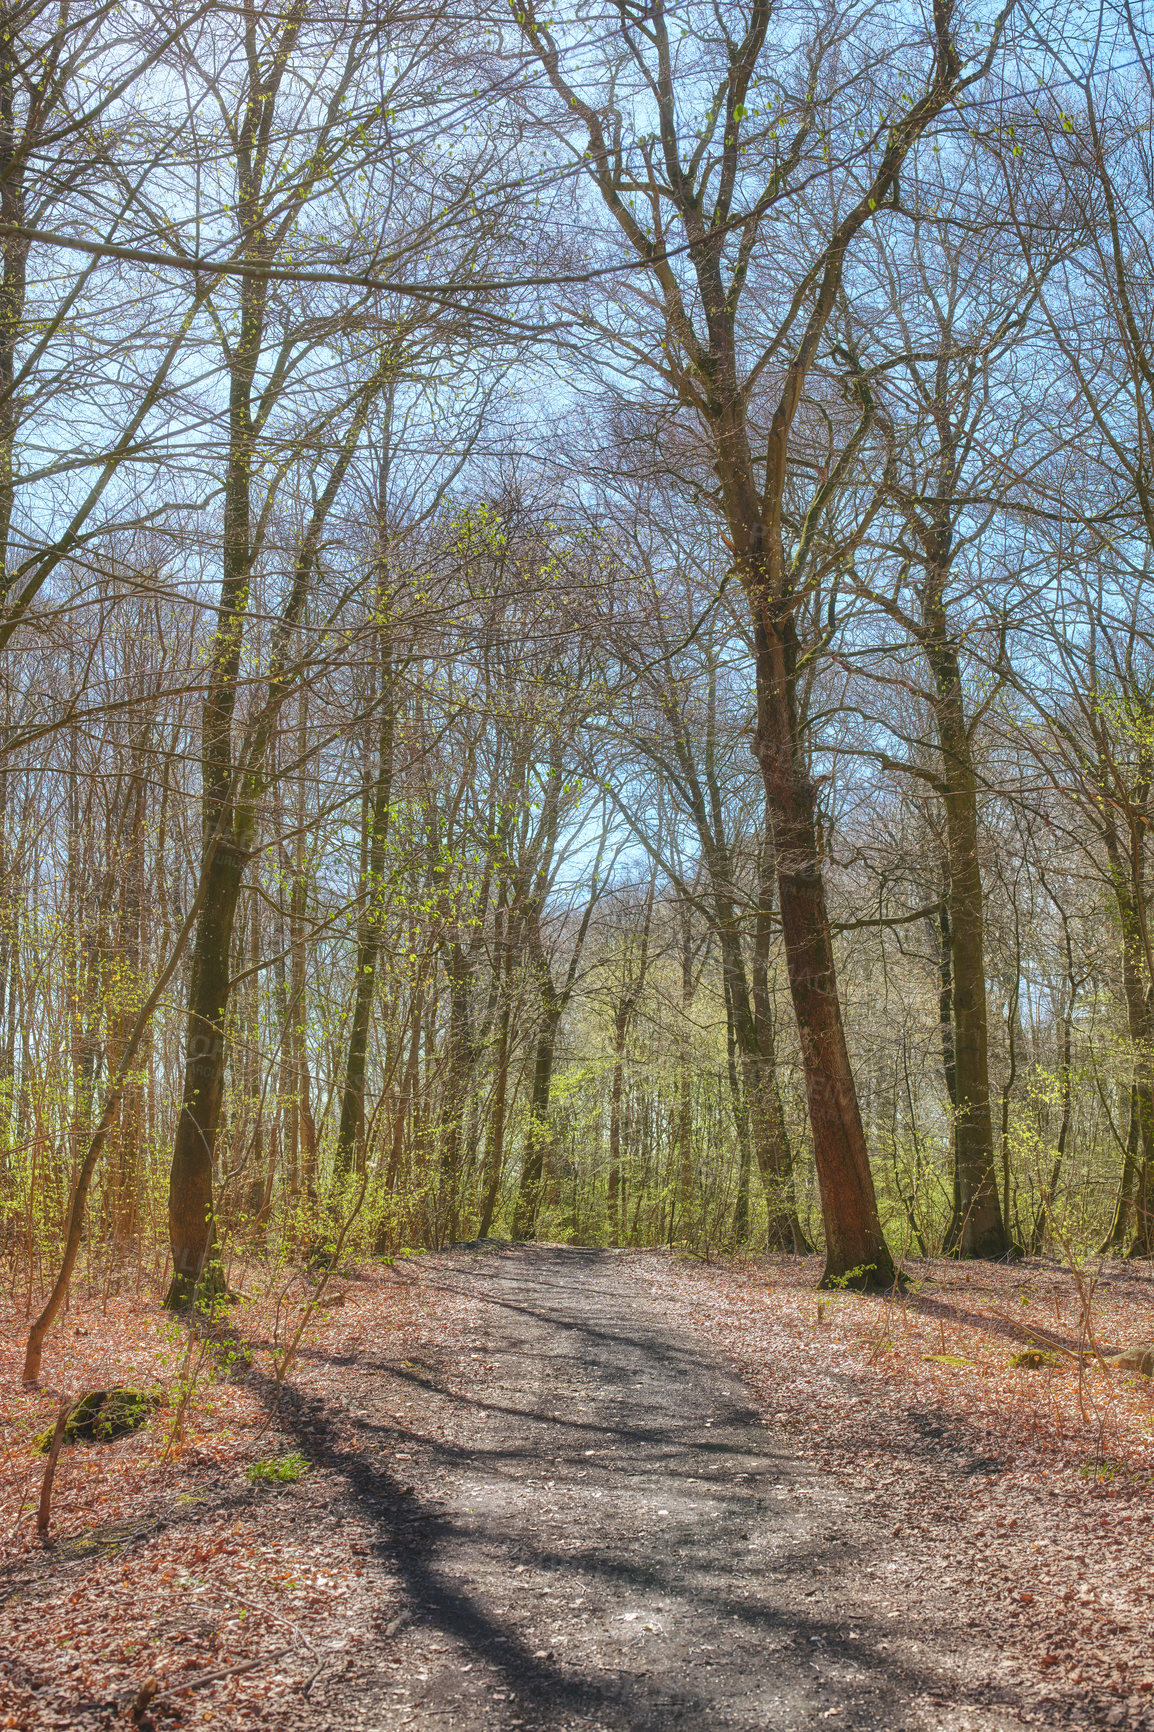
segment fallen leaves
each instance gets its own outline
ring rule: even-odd
[[[1154,1660],[1144,1636],[1154,1612],[1154,1389],[1145,1377],[1078,1358],[1083,1322],[1073,1281],[1055,1264],[968,1267],[949,1262],[913,1263],[909,1293],[876,1299],[848,1293],[815,1301],[817,1261],[751,1258],[707,1265],[647,1253],[637,1259],[667,1311],[736,1359],[783,1445],[857,1492],[858,1502],[883,1497],[892,1554],[877,1561],[879,1580],[899,1562],[916,1574],[919,1599],[1002,1649],[1027,1695],[1053,1677],[1105,1724],[1154,1725]],[[1091,1323],[1099,1344],[1150,1340],[1154,1284],[1148,1271],[1107,1265],[1098,1284]]]
[[[76,1295],[46,1358],[63,1388],[25,1392],[18,1383],[26,1321],[11,1310],[0,1325],[0,1529],[4,1536],[0,1564],[0,1689],[9,1727],[63,1728],[103,1724],[110,1712],[143,1726],[179,1707],[182,1725],[225,1723],[232,1729],[281,1724],[318,1678],[347,1663],[327,1651],[371,1638],[365,1563],[373,1536],[326,1520],[335,1478],[270,1414],[266,1363],[278,1323],[276,1299],[239,1306],[231,1315],[232,1344],[208,1360],[186,1406],[184,1444],[168,1454],[174,1386],[187,1360],[179,1326],[160,1308],[159,1293],[113,1297]],[[418,1355],[451,1315],[455,1301],[375,1268],[346,1288],[342,1306],[311,1321],[293,1374],[294,1400],[319,1402],[339,1416],[343,1397],[379,1356]],[[32,1447],[62,1398],[112,1386],[168,1391],[169,1406],[153,1406],[143,1428],[109,1441],[68,1445],[58,1466],[50,1553],[37,1546],[32,1528],[44,1459]],[[378,1581],[370,1602],[379,1616],[390,1602]]]

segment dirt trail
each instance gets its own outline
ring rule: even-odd
[[[337,1472],[331,1514],[373,1534],[367,1590],[377,1584],[389,1616],[369,1649],[358,1646],[345,1671],[319,1680],[298,1724],[373,1728],[564,1729],[774,1728],[928,1728],[987,1732],[1025,1719],[993,1656],[976,1655],[964,1634],[886,1596],[864,1569],[885,1553],[886,1510],[793,1458],[787,1438],[757,1413],[736,1373],[705,1344],[670,1326],[627,1262],[610,1253],[522,1247],[460,1256],[438,1278],[471,1292],[480,1321],[465,1369],[458,1354],[357,1379],[358,1408],[341,1426],[320,1402],[296,1415],[299,1440]]]

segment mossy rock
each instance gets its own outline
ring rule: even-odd
[[[65,1426],[64,1441],[70,1444],[78,1441],[105,1442],[126,1435],[142,1427],[160,1401],[157,1395],[141,1389],[129,1387],[116,1387],[90,1392],[78,1401],[71,1410]],[[51,1428],[35,1440],[35,1448],[41,1453],[47,1453],[54,1433]]]
[[[1128,1349],[1107,1359],[1106,1363],[1116,1368],[1136,1371],[1147,1378],[1154,1377],[1154,1342]]]
[[[1010,1364],[1013,1368],[1030,1370],[1049,1369],[1055,1368],[1060,1363],[1054,1354],[1034,1346],[1030,1346],[1013,1355],[1010,1360]]]

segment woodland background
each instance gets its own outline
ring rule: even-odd
[[[110,1293],[173,1270],[172,1304],[213,1283],[228,1252],[314,1261],[498,1234],[629,1245],[824,1247],[831,1278],[888,1280],[892,1256],[1154,1250],[1154,972],[1148,889],[1154,732],[1154,156],[1154,49],[1143,7],[784,4],[395,5],[31,4],[5,7],[0,39],[0,1237],[9,1285],[31,1311],[71,1276]]]

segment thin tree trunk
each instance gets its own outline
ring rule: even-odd
[[[1137,1120],[1137,1141],[1134,1153],[1134,1235],[1127,1250],[1127,1257],[1146,1258],[1154,1254],[1154,1196],[1151,1189],[1151,1174],[1154,1167],[1154,987],[1149,984],[1144,925],[1145,871],[1144,835],[1138,835],[1129,851],[1124,852],[1111,824],[1104,825],[1102,832],[1111,867],[1111,879],[1119,915],[1123,992],[1126,1005],[1128,1029],[1133,1055],[1132,1098]]]
[[[478,1236],[483,1239],[490,1234],[498,1198],[503,1164],[507,1093],[511,1046],[513,945],[510,912],[507,906],[508,886],[503,881],[499,891],[495,919],[495,962],[500,1000],[494,1061],[494,1084],[487,1142],[482,1171],[482,1193]]]
[[[737,1046],[734,1018],[732,981],[727,974],[725,980],[726,1022],[726,1068],[738,1144],[739,1162],[733,1217],[733,1238],[738,1246],[746,1244],[749,1234],[749,1184],[751,1163],[748,1103],[742,1089],[736,1060]]]
[[[1010,1247],[998,1195],[990,1104],[982,885],[979,854],[977,784],[964,710],[960,667],[955,648],[931,602],[929,608],[935,627],[925,645],[935,681],[935,714],[941,757],[948,844],[948,915],[953,1023],[954,1131],[960,1224],[956,1250],[963,1257],[994,1259],[1006,1255]]]
[[[499,1014],[498,1035],[495,1058],[495,1078],[488,1137],[484,1161],[482,1199],[478,1236],[483,1239],[490,1233],[496,1208],[503,1165],[507,1091],[510,1051],[511,1006],[506,995]]]
[[[1001,1144],[1003,1191],[1003,1219],[1008,1222],[1010,1218],[1010,1197],[1011,1169],[1009,1131],[1009,1117],[1012,1092],[1016,1080],[1017,1062],[1017,1033],[1020,985],[1021,957],[1017,915],[1015,910],[1015,974],[1006,1016],[1007,1050],[1008,1060],[1007,1073],[1001,1094]]]
[[[623,1002],[618,1005],[614,1028],[614,1065],[611,1083],[609,1133],[609,1160],[607,1182],[607,1212],[614,1238],[618,1236],[619,1205],[621,1186],[621,1133],[622,1099],[625,1063],[625,1049],[629,1018],[627,1005]]]
[[[405,1129],[416,1093],[419,1076],[420,1047],[425,1006],[423,976],[419,975],[414,984],[410,1015],[409,1048],[392,1126],[390,1155],[386,1173],[386,1188],[390,1191],[395,1190],[399,1177],[403,1158]]]
[[[512,1230],[514,1239],[529,1240],[534,1237],[545,1169],[552,1147],[552,1136],[549,1112],[552,1075],[560,1016],[559,1011],[547,1010],[536,1042],[528,1123],[521,1178]]]
[[[1054,1211],[1054,1205],[1065,1157],[1070,1128],[1072,1107],[1072,1038],[1077,985],[1074,973],[1071,935],[1066,910],[1059,905],[1063,931],[1066,959],[1065,1013],[1063,1019],[1061,1067],[1062,1083],[1062,1114],[1054,1159],[1048,1184],[1035,1218],[1030,1239],[1031,1254],[1036,1256],[1042,1254]]]
[[[1125,1248],[1130,1231],[1135,1183],[1138,1167],[1138,1154],[1141,1120],[1137,1089],[1132,1080],[1127,1090],[1128,1108],[1128,1120],[1127,1135],[1116,1203],[1109,1233],[1100,1249],[1102,1255],[1115,1254]]]
[[[445,1082],[440,1131],[441,1150],[439,1182],[438,1237],[453,1241],[458,1237],[460,1217],[460,1160],[462,1127],[474,1062],[473,1044],[471,1039],[469,985],[472,971],[460,941],[452,943],[448,961],[450,1000],[449,1051]]]
[[[377,737],[375,777],[364,801],[365,861],[361,886],[361,913],[357,950],[353,1008],[342,1089],[340,1122],[334,1161],[334,1178],[338,1182],[359,1169],[364,1156],[365,1078],[378,961],[384,931],[382,901],[392,782],[396,715],[391,640],[382,632],[380,641],[381,715]]]

